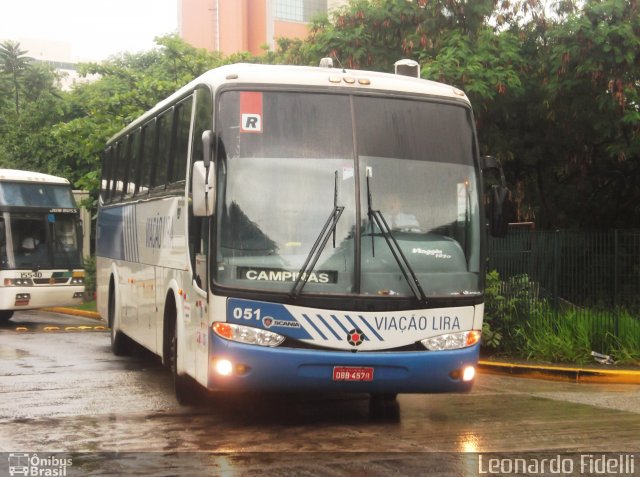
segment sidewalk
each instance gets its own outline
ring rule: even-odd
[[[615,365],[609,368],[591,367],[587,366],[583,367],[561,365],[530,363],[513,363],[497,361],[479,360],[479,371],[491,374],[510,375],[520,377],[553,380],[580,383],[625,384],[635,384],[640,385],[640,370],[626,369],[616,369]]]
[[[633,384],[640,385],[640,370],[626,369],[616,369],[612,365],[612,369],[588,367],[577,367],[546,364],[522,363],[512,363],[500,361],[480,360],[478,368],[482,372],[489,374],[509,375],[518,377],[554,380],[579,383],[624,384]],[[60,308],[45,308],[44,310],[52,312],[72,315],[101,320],[99,313],[90,311],[59,307]]]

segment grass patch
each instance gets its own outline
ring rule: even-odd
[[[79,310],[86,311],[97,312],[96,303],[95,299],[90,301],[86,301],[80,305],[71,307],[71,308]]]

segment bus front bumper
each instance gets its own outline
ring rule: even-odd
[[[0,310],[22,310],[39,308],[44,307],[69,306],[75,306],[82,303],[85,288],[84,285],[72,286],[74,285],[65,285],[61,286],[54,286],[40,287],[32,286],[22,287],[18,286],[0,287]]]
[[[286,348],[271,348],[238,343],[226,340],[210,332],[208,386],[210,390],[272,391],[308,391],[382,393],[415,393],[466,392],[472,388],[474,380],[464,381],[462,377],[464,369],[470,366],[476,368],[479,355],[479,344],[467,348],[443,351],[367,352],[354,353],[347,351],[317,350]],[[362,368],[372,371],[368,381],[334,381],[335,367]],[[227,375],[220,374],[218,364],[222,359],[227,361],[223,367],[231,372]]]

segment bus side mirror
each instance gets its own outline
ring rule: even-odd
[[[207,130],[202,133],[203,154],[203,158],[204,166],[208,169],[212,161],[213,151],[214,135],[211,130]]]
[[[515,215],[512,202],[511,201],[510,192],[506,185],[506,181],[503,169],[494,156],[483,156],[481,159],[481,165],[483,172],[486,176],[490,173],[498,174],[500,184],[491,186],[489,190],[488,206],[489,210],[489,230],[492,236],[500,238],[507,236],[509,223],[515,219]]]
[[[208,168],[203,161],[198,161],[193,164],[192,185],[192,196],[193,214],[198,217],[211,216],[213,213],[215,202],[215,173],[211,163]]]

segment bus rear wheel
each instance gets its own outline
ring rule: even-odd
[[[127,356],[131,354],[131,343],[128,337],[118,330],[119,323],[118,325],[116,318],[116,311],[115,288],[113,281],[111,281],[109,289],[108,314],[108,323],[110,328],[111,348],[114,355],[119,356]]]

